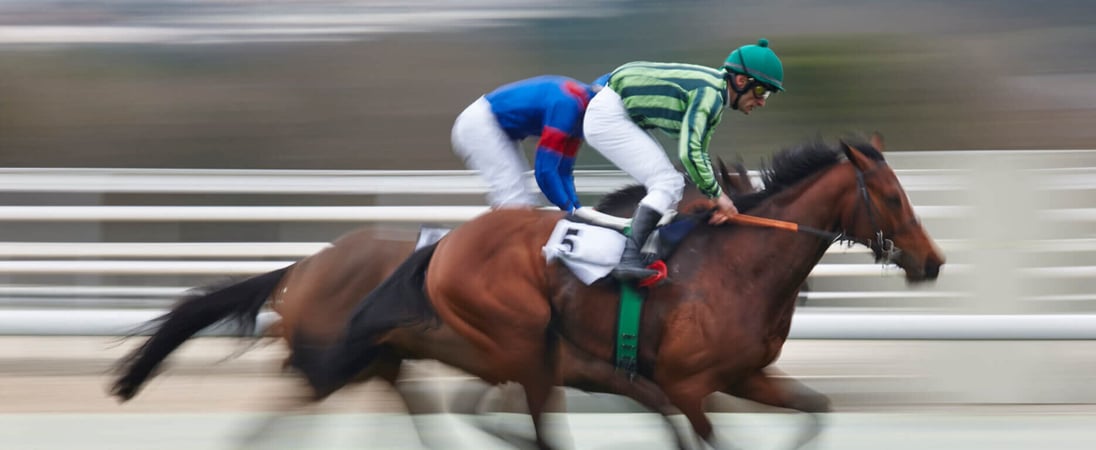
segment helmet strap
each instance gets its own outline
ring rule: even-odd
[[[748,85],[738,88],[735,82],[735,78],[738,74],[734,72],[728,71],[726,73],[726,77],[728,88],[736,94],[735,98],[731,103],[731,108],[734,110],[738,110],[738,103],[743,94],[747,92],[749,87]]]

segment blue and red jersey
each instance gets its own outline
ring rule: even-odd
[[[534,172],[538,185],[551,202],[567,212],[580,207],[574,188],[573,171],[575,158],[582,139],[582,127],[586,106],[594,94],[592,87],[569,77],[550,75],[544,75],[504,85],[485,96],[500,126],[512,139],[520,140],[530,136],[540,136],[536,151]]]

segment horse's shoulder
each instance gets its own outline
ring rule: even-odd
[[[680,294],[675,294],[671,296],[673,300],[667,305],[663,306],[664,315],[666,327],[682,327],[686,329],[693,328],[699,323],[712,316],[712,312],[708,306],[702,302],[684,300]]]
[[[525,208],[500,208],[494,209],[487,212],[472,221],[508,221],[537,220],[545,218],[557,218],[562,217],[564,213],[558,210]]]
[[[564,216],[563,212],[558,210],[524,209],[513,208],[515,209],[501,209],[493,210],[464,225],[474,227],[483,232],[498,235],[503,232],[512,233],[529,233],[538,234],[546,230],[550,233],[555,224]]]

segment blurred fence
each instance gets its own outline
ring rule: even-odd
[[[0,335],[109,335],[122,333],[163,311],[188,288],[231,275],[247,275],[276,269],[317,251],[342,232],[370,222],[400,230],[400,239],[411,239],[418,223],[459,223],[481,213],[483,185],[474,173],[463,171],[313,171],[93,169],[30,169],[0,169]],[[898,270],[872,264],[866,249],[833,246],[812,273],[793,327],[792,337],[854,339],[1096,339],[1096,178],[1096,151],[898,152],[888,155],[924,223],[949,258],[935,286],[909,288]],[[596,196],[630,183],[630,178],[614,171],[581,171],[575,179],[583,196]]]

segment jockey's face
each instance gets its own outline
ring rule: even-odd
[[[737,89],[749,88],[746,92],[736,96],[735,102],[737,102],[738,110],[747,115],[755,108],[764,107],[768,98],[771,93],[765,86],[744,75],[736,74],[732,81]]]

